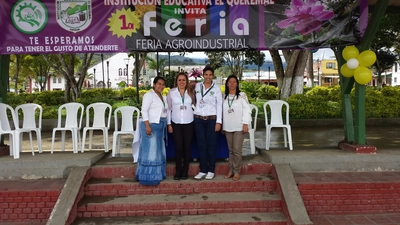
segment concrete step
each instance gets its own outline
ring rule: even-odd
[[[223,175],[218,175],[212,180],[196,180],[192,177],[186,180],[173,180],[173,176],[169,176],[158,185],[156,186],[145,186],[141,185],[133,178],[91,178],[86,184],[84,190],[86,196],[121,196],[141,194],[184,194],[207,193],[221,193],[244,192],[275,192],[276,188],[276,179],[270,174],[261,175],[251,174],[244,174],[239,181],[232,181],[232,179],[225,179]]]
[[[112,165],[110,164],[103,164],[95,165],[91,167],[91,178],[135,178],[136,166],[138,164],[134,164],[130,161],[129,163],[124,162],[121,164]],[[272,169],[272,164],[263,162],[258,163],[244,161],[241,170],[241,174],[270,174]],[[229,166],[227,162],[217,162],[215,172],[215,174],[219,175],[223,175],[227,174],[229,170]],[[199,171],[199,162],[191,162],[189,168],[189,176],[195,176]],[[175,173],[175,164],[168,161],[166,170],[167,176],[173,176]]]
[[[78,217],[105,217],[128,216],[150,216],[173,215],[189,215],[222,213],[269,212],[281,212],[281,199],[279,195],[274,192],[267,193],[251,192],[238,192],[236,193],[204,193],[184,195],[180,194],[165,194],[137,195],[105,197],[96,196],[90,197],[84,197],[78,204]]]
[[[243,225],[286,225],[287,221],[283,214],[279,212],[272,213],[222,213],[202,215],[190,215],[168,216],[156,216],[148,217],[144,216],[132,217],[86,218],[78,218],[72,225],[88,225],[92,224],[103,225],[115,225],[113,224],[126,225],[137,224],[146,225],[163,224],[167,225],[180,224],[203,225],[228,224]]]

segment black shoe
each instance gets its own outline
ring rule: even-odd
[[[183,175],[181,178],[181,180],[187,180],[188,179],[188,175]]]
[[[177,174],[177,175],[174,176],[174,180],[180,180],[181,178],[181,176]]]

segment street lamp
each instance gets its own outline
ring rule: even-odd
[[[107,88],[110,88],[109,79],[109,61],[106,61],[107,67]]]
[[[268,85],[270,85],[270,66],[268,66]]]
[[[94,88],[96,88],[96,76],[95,78],[96,73],[96,69],[95,68],[93,69],[94,71],[93,77],[94,81]]]
[[[129,60],[129,58],[125,58],[124,61],[126,65],[126,73],[127,77],[126,86],[129,87],[129,74],[128,70],[129,66],[128,68],[130,58]]]

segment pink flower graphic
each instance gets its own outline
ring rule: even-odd
[[[320,32],[321,28],[322,21],[330,20],[334,15],[333,11],[324,10],[324,6],[318,1],[319,4],[317,4],[317,0],[292,0],[291,9],[287,9],[285,12],[287,19],[283,20],[276,25],[280,28],[286,28],[294,24],[294,30],[302,34],[303,35],[307,35],[313,32]]]
[[[192,68],[192,69],[188,71],[188,76],[191,77],[195,77],[197,79],[199,77],[201,77],[202,73],[202,69],[196,68]]]

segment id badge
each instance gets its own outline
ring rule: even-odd
[[[186,110],[186,106],[182,106],[184,105],[180,106],[180,110]]]
[[[167,113],[167,109],[165,108],[163,108],[163,113]]]
[[[232,109],[228,109],[228,113],[233,113],[235,111]]]
[[[204,100],[202,98],[200,101],[200,104],[204,104]]]

